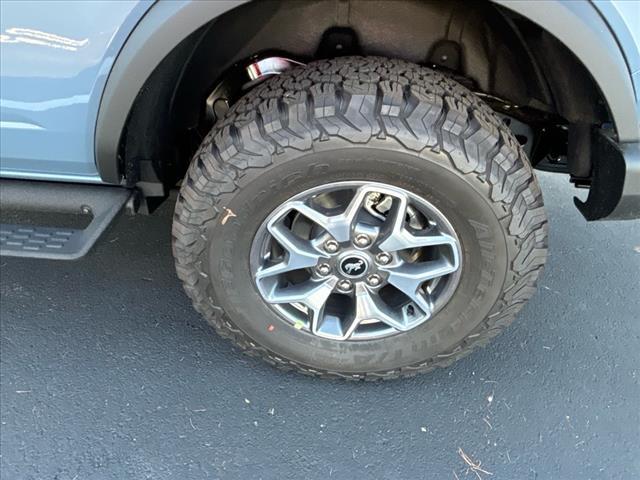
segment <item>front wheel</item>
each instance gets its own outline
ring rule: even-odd
[[[448,365],[501,331],[533,293],[546,256],[547,226],[540,190],[523,150],[503,122],[471,92],[437,72],[409,63],[378,58],[347,57],[313,63],[266,81],[242,98],[206,137],[189,170],[176,205],[173,232],[177,272],[195,306],[218,331],[239,346],[277,366],[315,375],[358,379],[391,378]]]

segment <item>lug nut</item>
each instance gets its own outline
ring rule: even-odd
[[[325,263],[321,263],[323,264],[318,265],[316,269],[317,273],[322,276],[326,276],[327,275],[331,272],[331,268],[329,264]]]
[[[390,254],[385,252],[382,252],[377,255],[376,256],[376,262],[381,265],[386,265],[390,263],[392,259],[392,258]]]
[[[370,239],[368,235],[364,234],[358,234],[355,238],[355,244],[359,247],[363,248],[369,246],[370,242]]]
[[[366,281],[368,285],[372,287],[376,287],[380,285],[382,281],[382,279],[379,275],[375,274],[372,274],[367,277]]]
[[[348,280],[340,280],[337,285],[338,289],[344,292],[350,291],[352,287],[352,283]]]
[[[339,244],[334,240],[327,240],[324,245],[325,250],[329,253],[333,253],[337,252],[339,248]]]

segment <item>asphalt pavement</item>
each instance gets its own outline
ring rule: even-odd
[[[3,480],[34,479],[335,479],[640,479],[640,222],[586,223],[570,202],[574,192],[564,177],[540,174],[550,219],[550,256],[540,289],[513,326],[488,346],[446,369],[407,380],[360,384],[318,380],[276,370],[242,354],[220,338],[195,314],[174,273],[170,248],[171,201],[152,217],[120,217],[86,258],[72,263],[6,258],[0,260],[0,476]]]

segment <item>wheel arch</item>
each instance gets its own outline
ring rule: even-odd
[[[121,183],[121,160],[119,156],[119,148],[129,115],[138,95],[154,71],[171,52],[184,40],[209,22],[246,1],[247,0],[219,0],[214,2],[156,2],[144,16],[130,35],[117,57],[109,73],[101,100],[97,118],[95,134],[95,156],[97,167],[102,179],[109,183]]]
[[[544,8],[540,8],[535,2],[525,2],[517,0],[491,0],[497,4],[517,13],[538,25],[556,38],[573,53],[589,72],[603,94],[615,125],[619,141],[623,143],[638,141],[640,137],[640,129],[636,108],[638,92],[634,90],[631,67],[627,62],[626,58],[609,26],[592,3],[587,1],[571,2],[556,0],[545,2]]]
[[[161,134],[167,125],[162,123],[161,116],[171,114],[170,105],[179,93],[170,83],[189,76],[189,58],[200,41],[208,35],[214,35],[217,27],[236,37],[229,45],[240,45],[252,39],[240,38],[257,30],[257,25],[270,19],[270,9],[277,13],[285,7],[279,1],[248,3],[243,0],[225,0],[213,2],[157,2],[142,19],[131,34],[111,69],[101,101],[95,131],[95,153],[98,170],[103,180],[110,183],[120,183],[128,162],[134,162],[145,157],[145,147],[124,159],[121,148],[128,129],[142,128],[144,138]],[[539,26],[568,48],[564,58],[572,59],[571,51],[578,59],[578,68],[585,68],[597,87],[594,91],[605,100],[620,141],[633,141],[639,137],[635,106],[635,96],[628,68],[614,37],[593,6],[587,1],[565,3],[559,0],[547,2],[543,10],[533,3],[508,0],[493,0],[495,4],[514,12]],[[531,67],[534,74],[544,76],[538,80],[541,97],[548,96],[562,114],[579,119],[585,109],[596,109],[582,100],[589,97],[591,91],[588,85],[578,93],[563,90],[572,80],[562,68],[540,68],[539,54]],[[145,89],[148,97],[140,102],[146,108],[161,106],[162,113],[134,118],[131,114]],[[340,22],[340,16],[349,15],[348,2],[336,0],[336,23]],[[153,73],[164,67],[169,75],[165,79],[149,83]],[[153,180],[157,172],[132,181]],[[518,47],[532,54],[523,39]],[[143,171],[152,172],[155,167],[150,161]],[[275,26],[285,30],[295,28],[287,24]],[[210,52],[221,48],[218,44],[208,48]],[[274,41],[269,47],[279,48],[278,42]],[[417,2],[406,2],[416,8]]]

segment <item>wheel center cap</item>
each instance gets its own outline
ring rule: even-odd
[[[343,275],[348,277],[355,278],[363,276],[367,271],[368,267],[368,263],[365,257],[353,255],[349,255],[343,259],[340,263],[340,269]]]

